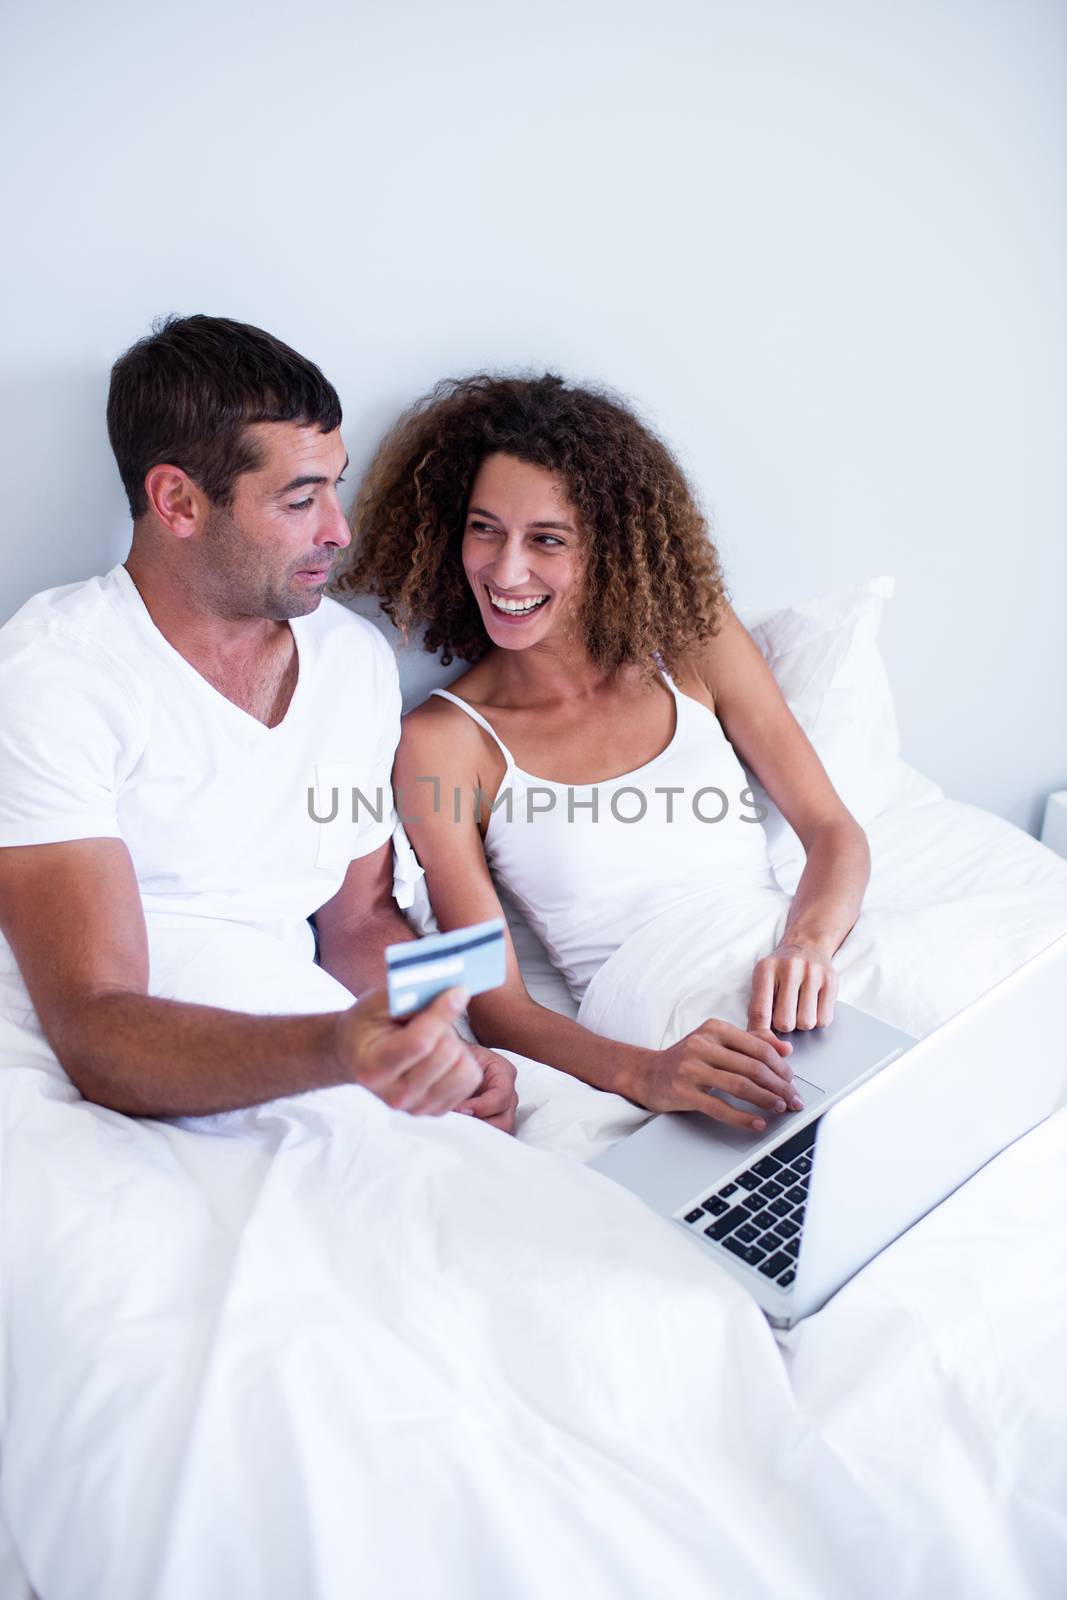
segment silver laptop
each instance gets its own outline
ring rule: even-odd
[[[788,1035],[794,1048],[790,1059],[805,1109],[771,1118],[762,1134],[729,1127],[696,1112],[660,1115],[593,1164],[644,1199],[659,1213],[676,1221],[752,1293],[773,1325],[787,1328],[817,1310],[858,1270],[998,1153],[1061,1105],[1067,1091],[1067,1046],[1061,1025],[1067,988],[1067,934],[920,1042],[849,1006],[838,1005],[830,1028]]]

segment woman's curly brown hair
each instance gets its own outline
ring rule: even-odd
[[[509,377],[482,374],[443,382],[403,415],[382,443],[360,487],[352,515],[353,556],[337,580],[338,589],[377,595],[384,612],[406,635],[423,626],[425,649],[475,662],[491,647],[460,559],[471,485],[484,458],[499,451],[558,474],[578,515],[585,542],[585,586],[578,616],[590,657],[608,675],[633,663],[654,674],[653,651],[669,672],[677,669],[688,650],[716,633],[725,593],[719,560],[685,477],[668,449],[628,408],[605,392],[569,385],[559,376]]]

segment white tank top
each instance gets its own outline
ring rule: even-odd
[[[634,931],[676,904],[705,897],[710,921],[718,904],[774,885],[764,835],[743,768],[712,710],[681,692],[663,672],[675,704],[676,726],[669,745],[655,758],[627,774],[595,784],[569,785],[543,779],[522,770],[488,721],[462,698],[443,688],[431,691],[455,704],[485,730],[501,750],[506,768],[485,833],[485,852],[495,883],[534,927],[578,1002],[595,973]]]

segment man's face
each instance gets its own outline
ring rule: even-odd
[[[284,620],[309,613],[318,607],[338,552],[349,544],[351,535],[337,493],[348,459],[339,431],[328,433],[296,423],[256,423],[246,430],[259,452],[262,465],[237,477],[231,504],[226,508],[211,507],[200,548],[205,583],[220,614],[238,618],[254,617]]]

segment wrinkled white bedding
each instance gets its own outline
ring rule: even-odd
[[[33,1035],[10,1031],[0,1054],[0,1515],[11,1534],[0,1586],[6,1600],[25,1570],[42,1600],[350,1600],[351,1596],[508,1600],[580,1593],[594,1600],[802,1597],[1056,1596],[1067,1591],[1067,1248],[1061,1214],[1067,1179],[1067,1112],[1019,1142],[877,1260],[821,1312],[778,1342],[745,1294],[677,1230],[581,1163],[642,1118],[630,1104],[524,1062],[519,1140],[456,1116],[432,1122],[392,1114],[361,1090],[332,1090],[189,1124],[132,1121],[81,1102]],[[841,953],[842,996],[920,1034],[1067,927],[1067,865],[1001,821],[919,786],[870,830],[876,867],[863,919]],[[784,896],[731,919],[619,952],[590,989],[582,1012],[632,1036],[655,1031],[648,996],[675,995],[669,1032],[740,1003],[743,972],[785,910]],[[224,973],[236,1004],[317,1009],[335,1003],[333,982],[321,973],[285,976],[284,952],[226,949],[223,941],[153,950],[155,969],[170,959],[177,986],[211,1000]]]

